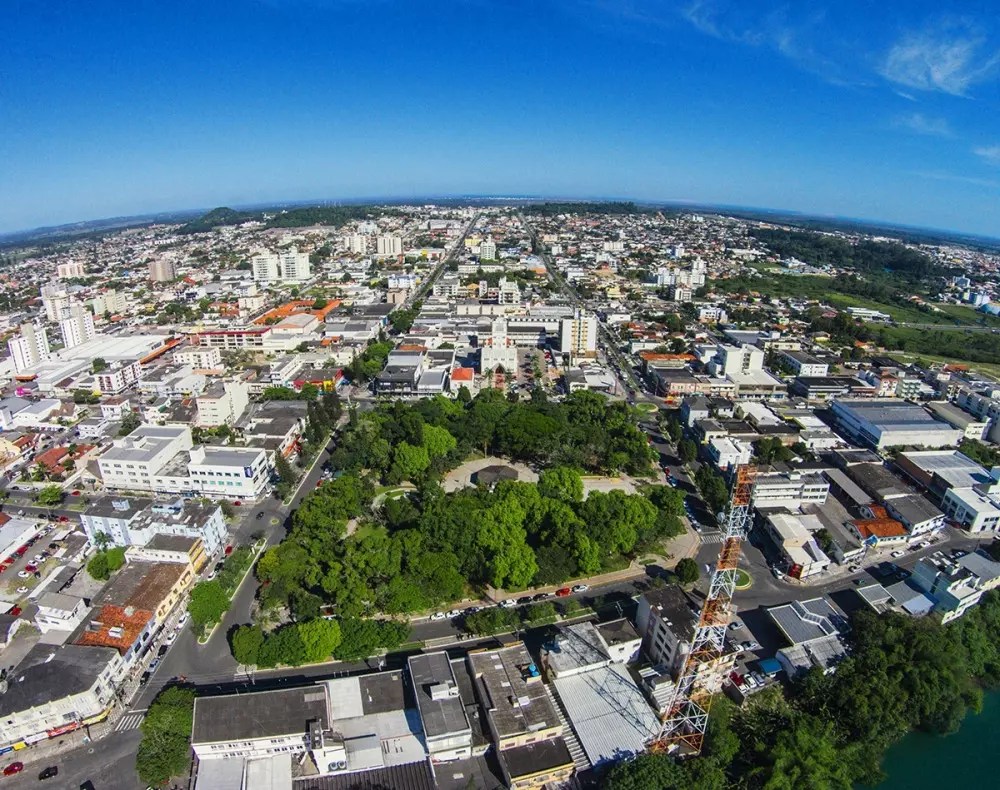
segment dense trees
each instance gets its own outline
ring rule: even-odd
[[[466,489],[448,494],[431,482],[416,491],[386,499],[377,514],[380,524],[363,524],[371,503],[372,487],[368,481],[350,473],[324,484],[305,498],[294,515],[290,534],[280,545],[265,552],[256,569],[264,584],[260,601],[265,608],[288,606],[296,618],[314,617],[322,604],[332,605],[339,616],[351,619],[378,612],[393,614],[416,611],[463,598],[469,585],[519,589],[534,584],[552,584],[617,566],[621,558],[632,555],[679,531],[683,494],[665,486],[652,486],[642,495],[595,492],[583,501],[580,474],[566,467],[543,473],[544,485],[505,481],[493,488]],[[346,538],[348,521],[361,517],[363,525]],[[434,444],[434,426],[424,426],[423,442]],[[416,426],[398,425],[401,431],[414,430]]]
[[[420,303],[418,302],[411,308],[398,309],[392,312],[389,317],[389,321],[396,333],[403,334],[409,332],[420,310]]]
[[[767,464],[777,462],[783,462],[791,460],[794,455],[793,451],[784,445],[778,437],[765,437],[754,443],[754,454],[758,462],[762,464]]]
[[[715,469],[707,465],[702,465],[695,474],[695,482],[705,502],[713,513],[717,514],[725,510],[728,504],[729,496],[728,488],[722,475]]]
[[[686,585],[692,584],[698,580],[700,573],[697,562],[691,558],[686,557],[679,560],[675,568],[675,572],[678,578],[679,584]]]
[[[87,565],[87,571],[94,579],[102,581],[109,579],[111,575],[122,567],[125,563],[125,549],[121,547],[114,547],[106,550],[99,551],[92,556]]]
[[[53,484],[44,486],[36,495],[36,502],[43,507],[54,507],[60,504],[63,498],[63,491],[61,486]]]
[[[395,402],[359,416],[345,434],[332,462],[340,468],[355,470],[370,469],[389,484],[408,479],[416,483],[435,478],[462,461],[473,449],[547,466],[566,466],[590,471],[648,473],[654,455],[635,423],[634,412],[626,403],[610,402],[603,396],[589,392],[575,392],[558,404],[540,400],[511,403],[497,390],[485,390],[471,400],[453,400],[442,397],[423,400],[412,405]]]
[[[170,687],[161,692],[150,706],[141,724],[142,736],[136,758],[136,769],[143,783],[156,787],[166,784],[169,779],[186,775],[190,764],[190,739],[193,722],[193,712],[195,693],[189,689]]]

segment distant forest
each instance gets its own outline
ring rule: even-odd
[[[929,255],[909,248],[899,243],[864,240],[854,244],[843,238],[819,233],[760,228],[752,230],[752,235],[776,254],[784,258],[791,257],[812,265],[828,265],[840,268],[848,268],[860,273],[884,275],[888,274],[914,281],[922,281],[929,277],[948,275],[952,270],[938,265]]]
[[[383,207],[368,205],[344,205],[340,206],[311,206],[292,209],[275,213],[274,209],[267,211],[239,211],[226,207],[216,208],[179,228],[179,233],[186,234],[206,232],[216,227],[234,225],[249,221],[265,221],[268,228],[289,228],[316,225],[339,227],[353,220],[366,218],[374,214],[382,216],[389,215],[399,215],[397,210]],[[270,215],[270,219],[264,220],[266,215]]]

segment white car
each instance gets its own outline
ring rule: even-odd
[[[20,578],[25,579],[31,577],[31,573],[25,570],[22,570],[18,572],[17,576]]]
[[[185,611],[178,620],[176,626],[177,630],[181,629],[186,623],[189,617],[189,613]]]
[[[176,631],[169,633],[163,643],[168,646],[173,644],[177,637],[177,632]]]
[[[512,599],[506,599],[500,603],[500,606],[504,608],[513,608],[517,606],[516,600]]]
[[[589,586],[585,584],[577,584],[572,587],[572,592],[576,593],[580,593],[585,592],[589,590]]]
[[[896,550],[896,551],[891,552],[890,556],[893,558],[898,558],[904,556],[904,551],[900,550]]]
[[[777,568],[772,568],[771,570],[774,577],[779,580],[783,580],[785,578],[785,574]]]
[[[436,612],[430,616],[431,621],[438,621],[443,620],[447,618],[447,614],[443,612]]]
[[[28,592],[29,588],[25,586],[21,586],[17,588],[16,592],[19,594],[23,594]]]
[[[454,618],[459,616],[463,614],[462,610],[458,609],[453,609],[448,611],[446,616],[449,618]]]

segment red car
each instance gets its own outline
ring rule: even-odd
[[[31,573],[33,573],[37,571],[37,566],[33,564],[29,563],[30,564],[25,565],[25,570]]]
[[[572,590],[566,586],[565,588],[561,588],[556,591],[555,595],[558,597],[566,597],[572,595]]]
[[[233,551],[234,547],[231,545],[227,545],[224,550],[225,556],[229,556]]]
[[[234,506],[238,507],[242,505],[242,501],[238,500],[236,500],[232,502],[233,506]]]
[[[78,490],[74,490],[70,492],[72,496],[80,496],[81,492]]]
[[[64,523],[69,521],[68,517],[64,515],[59,515],[58,519],[59,522]]]
[[[22,608],[18,606],[14,606],[9,610],[8,614],[15,617],[19,616],[22,612]]]
[[[24,763],[17,761],[19,762],[14,762],[6,766],[3,770],[3,774],[6,776],[10,776],[21,772],[24,768]]]

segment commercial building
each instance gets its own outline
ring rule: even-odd
[[[950,559],[940,552],[936,552],[930,556],[921,558],[914,568],[910,581],[933,601],[933,610],[941,615],[942,622],[947,623],[962,616],[970,608],[978,603],[984,593],[1000,585],[1000,564],[976,552],[956,559]]]
[[[824,553],[814,535],[826,527],[815,514],[797,515],[776,512],[767,514],[764,520],[764,525],[767,533],[782,555],[787,565],[789,575],[794,578],[804,579],[822,572],[829,567],[832,560]]]
[[[249,405],[249,386],[241,381],[226,381],[212,383],[196,398],[197,408],[197,425],[203,427],[215,427],[234,424],[242,415]]]
[[[176,536],[200,540],[209,556],[221,552],[225,544],[227,533],[225,519],[220,506],[192,500],[178,499],[172,502],[161,502],[137,497],[127,498],[104,497],[93,503],[80,517],[81,523],[91,543],[96,545],[98,532],[105,534],[114,546],[146,546],[158,536]]]
[[[963,432],[964,438],[980,441],[986,440],[992,424],[992,420],[983,420],[953,403],[946,401],[937,401],[927,404],[927,408],[937,417],[950,425],[954,428]]]
[[[267,489],[270,468],[264,450],[249,448],[194,447],[189,426],[157,426],[141,425],[128,436],[114,441],[113,446],[97,460],[104,485],[112,489],[205,495],[218,497],[256,499]]]
[[[73,731],[84,724],[101,718],[115,698],[115,684],[123,669],[123,660],[117,650],[103,647],[87,647],[73,644],[55,645],[40,643],[32,647],[21,661],[8,674],[5,691],[0,696],[0,742],[4,747],[16,749]]]
[[[81,278],[85,276],[85,266],[81,263],[72,261],[66,263],[58,264],[56,268],[56,275],[58,279]]]
[[[963,432],[935,418],[919,405],[903,401],[888,399],[856,400],[839,399],[832,402],[831,409],[839,429],[851,439],[864,446],[880,450],[891,446],[913,446],[933,448],[955,446],[964,436]]]
[[[787,350],[780,352],[780,358],[792,371],[796,376],[809,377],[824,377],[828,375],[829,365],[818,358],[803,351]]]
[[[542,787],[567,781],[574,775],[574,763],[564,740],[562,721],[534,662],[522,642],[502,648],[471,653],[467,657],[470,674],[474,677],[481,705],[485,710],[490,733],[507,785],[514,790]]]
[[[507,332],[507,319],[501,316],[494,319],[490,336],[480,337],[480,372],[483,373],[500,368],[509,373],[515,373],[517,365],[517,347]]]
[[[176,351],[173,356],[173,361],[180,365],[187,366],[196,369],[215,369],[220,367],[222,363],[222,357],[220,349],[215,347],[207,348],[199,348],[189,347],[182,350]]]
[[[825,502],[829,493],[830,483],[818,473],[793,471],[774,471],[759,473],[756,479],[753,494],[753,503],[757,508],[772,507],[783,507],[795,510],[809,504],[821,505]]]
[[[15,371],[22,372],[32,368],[49,359],[50,355],[50,349],[46,329],[30,323],[26,323],[21,325],[18,335],[8,341],[8,346],[14,365]]]
[[[452,663],[445,652],[434,652],[411,656],[407,662],[423,729],[428,753],[433,762],[447,762],[468,758],[472,756],[473,733]]]
[[[825,598],[816,598],[768,608],[767,613],[790,645],[777,651],[776,657],[791,680],[798,677],[814,668],[819,668],[825,674],[834,671],[838,663],[846,657],[848,650],[842,634],[847,628],[847,618]]]

